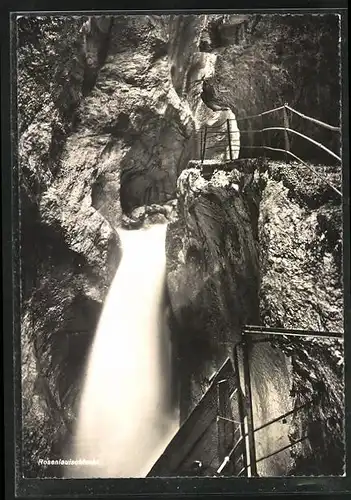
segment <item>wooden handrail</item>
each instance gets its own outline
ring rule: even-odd
[[[292,108],[288,105],[285,105],[286,109],[288,109],[299,116],[305,119],[315,123],[321,126],[330,130],[336,131],[340,132],[342,128],[334,126],[328,124],[324,122],[308,116]]]
[[[236,121],[242,121],[254,118],[259,117],[284,109],[285,106],[284,105],[276,108],[274,108],[269,110],[255,115],[248,116],[241,118],[237,118]]]
[[[290,128],[280,127],[270,127],[262,129],[262,131],[276,130],[287,131],[297,135],[312,143],[322,149],[341,162],[341,158],[329,149],[316,141],[301,133],[296,131],[296,130]]]
[[[234,118],[236,119],[231,118],[228,120],[237,122],[252,119],[257,117],[261,117],[268,114],[279,111],[285,108],[299,116],[303,118],[319,125],[330,130],[340,132],[341,128],[337,126],[333,126],[327,123],[309,116],[302,113],[291,107],[287,104],[276,108],[273,108],[267,111],[254,115],[250,115],[240,118]],[[222,124],[210,126],[212,128],[221,128],[225,123],[224,121]]]
[[[261,133],[263,138],[262,132],[275,130],[280,131],[284,131],[286,139],[285,141],[287,144],[288,133],[294,134],[308,141],[321,149],[342,163],[342,158],[322,144],[307,136],[287,126],[288,125],[287,120],[284,121],[285,127],[267,127],[260,129],[231,131],[229,125],[229,121],[236,121],[237,122],[263,116],[270,113],[282,110],[288,110],[308,120],[328,129],[340,132],[340,128],[332,126],[326,123],[303,114],[292,108],[286,104],[284,105],[261,113],[256,115],[253,115],[238,119],[228,119],[220,125],[209,126],[205,126],[205,135],[201,153],[201,161],[204,162],[206,149],[215,149],[222,146],[218,145],[206,146],[207,134],[222,134],[223,136],[227,133],[229,146],[231,146],[231,135],[241,133]],[[238,145],[234,145],[233,150],[244,148],[249,149],[259,149],[275,151],[284,153],[285,155],[289,155],[307,168],[312,172],[332,189],[341,197],[343,193],[334,186],[308,164],[296,155],[286,148],[285,149],[272,147],[263,145],[257,146],[253,145],[236,147]],[[223,131],[216,132],[212,129],[218,129],[222,127],[227,122],[227,132]]]

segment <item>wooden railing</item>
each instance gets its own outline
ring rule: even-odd
[[[287,104],[285,104],[279,107],[254,115],[242,117],[236,120],[232,119],[228,119],[219,125],[211,126],[205,126],[200,132],[200,154],[202,164],[206,158],[206,152],[211,149],[223,148],[223,145],[208,145],[209,139],[213,135],[224,138],[225,147],[228,147],[230,161],[232,161],[235,155],[234,153],[244,149],[257,149],[265,151],[283,153],[288,163],[290,157],[303,165],[311,171],[331,188],[339,195],[342,196],[341,191],[328,181],[324,176],[320,174],[305,160],[295,154],[291,149],[291,136],[295,136],[300,138],[315,146],[341,164],[342,158],[333,151],[324,145],[310,137],[290,127],[290,114],[294,114],[323,128],[339,134],[341,133],[340,127],[334,126],[306,115],[294,109]],[[260,144],[242,145],[237,145],[233,144],[233,135],[237,135],[250,134],[260,134],[261,139]],[[265,133],[273,131],[282,132],[284,135],[284,148],[276,147],[267,144],[265,137]],[[283,123],[276,126],[263,127],[263,117],[277,112],[282,112],[283,118]],[[258,118],[262,121],[259,128],[243,128],[232,131],[230,122],[247,122]]]

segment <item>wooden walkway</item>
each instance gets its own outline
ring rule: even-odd
[[[306,436],[275,452],[258,460],[256,455],[255,438],[256,433],[280,420],[284,419],[291,414],[295,414],[305,406],[295,407],[287,413],[271,420],[260,427],[254,428],[253,418],[249,355],[250,345],[266,341],[275,336],[310,338],[316,337],[343,341],[343,332],[328,332],[265,327],[254,325],[246,325],[242,331],[242,340],[233,348],[233,361],[228,357],[211,380],[209,387],[199,402],[182,425],[165,450],[150,471],[147,477],[202,476],[257,476],[257,463],[262,461],[307,438]],[[243,368],[243,380],[241,385],[239,374],[239,359]]]
[[[245,459],[243,446],[236,445],[236,452],[232,454],[233,460],[228,464],[226,458],[233,449],[233,443],[243,443],[243,419],[240,415],[240,387],[231,361],[228,357],[212,380],[209,388],[171,441],[162,455],[149,472],[148,477],[163,476],[189,476],[208,475],[212,476],[224,473],[237,476],[241,469],[245,469]]]

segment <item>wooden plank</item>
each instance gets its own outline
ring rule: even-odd
[[[220,380],[228,379],[229,392],[234,389],[234,373],[231,361],[228,357],[212,380],[209,388],[189,416],[184,422],[161,456],[149,472],[148,476],[162,476],[176,473],[181,464],[196,444],[204,435],[206,431],[218,415],[218,398],[217,385]]]
[[[197,441],[178,466],[176,470],[173,474],[176,475],[187,476],[197,475],[213,475],[220,465],[218,455],[218,439],[217,422],[215,418]],[[194,467],[197,461],[201,463],[201,467]]]
[[[201,401],[201,404],[197,405],[191,414],[181,427],[169,444],[160,459],[155,463],[148,475],[163,475],[169,473],[175,472],[180,465],[184,458],[191,450],[194,445],[197,441],[204,433],[216,417],[217,413],[217,400],[216,387],[209,390]]]

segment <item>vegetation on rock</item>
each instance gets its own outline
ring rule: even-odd
[[[32,123],[36,115],[46,106],[53,103],[63,117],[67,116],[78,103],[82,94],[82,84],[84,73],[84,62],[82,26],[87,18],[83,16],[22,16],[17,19],[17,91],[18,123],[19,133],[23,133],[26,128]]]

